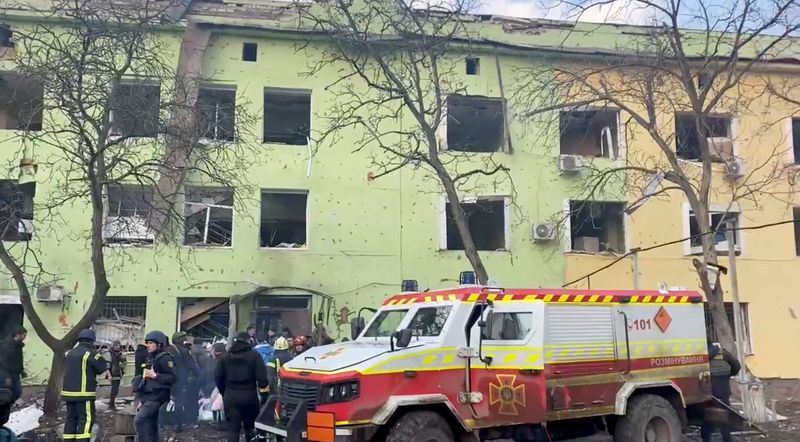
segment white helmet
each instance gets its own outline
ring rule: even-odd
[[[274,345],[274,349],[277,350],[287,350],[289,349],[289,345],[288,340],[284,337],[279,337],[275,340]]]

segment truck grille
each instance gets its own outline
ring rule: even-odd
[[[281,382],[281,394],[289,398],[305,400],[309,410],[315,410],[319,396],[320,384],[315,382],[305,382],[299,381],[287,380]],[[287,404],[287,408],[294,407]]]

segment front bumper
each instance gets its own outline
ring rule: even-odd
[[[270,395],[256,420],[255,426],[258,431],[282,438],[287,442],[293,442],[320,441],[316,436],[309,437],[309,433],[320,434],[310,429],[308,418],[308,401],[303,399],[291,398],[274,395]],[[328,432],[336,442],[357,442],[370,440],[375,431],[373,426],[368,424],[357,426],[338,427],[332,422],[332,427],[325,427],[323,433]]]

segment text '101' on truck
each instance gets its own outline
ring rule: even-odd
[[[282,367],[279,391],[270,396],[257,421],[257,429],[290,442],[377,441],[400,442],[481,440],[503,438],[519,441],[551,441],[608,432],[619,442],[680,442],[682,429],[701,420],[712,404],[707,341],[702,297],[694,292],[587,290],[508,289],[464,286],[456,289],[426,292],[405,292],[388,299],[353,341],[312,348]],[[735,412],[716,408],[719,423],[743,426]]]

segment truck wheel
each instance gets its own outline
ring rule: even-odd
[[[628,404],[627,413],[617,421],[614,436],[614,442],[680,442],[682,430],[681,422],[675,409],[667,400],[662,397],[654,395],[642,395],[633,397]]]
[[[412,411],[404,415],[392,426],[386,439],[386,442],[450,442],[454,441],[452,430],[446,420],[437,413],[430,411]]]

